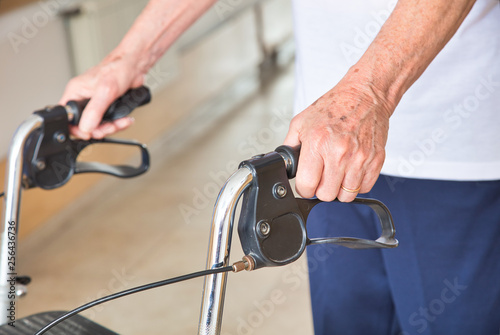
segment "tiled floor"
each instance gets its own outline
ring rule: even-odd
[[[209,116],[192,118],[189,125],[176,135],[152,145],[152,170],[143,176],[132,180],[107,179],[91,193],[43,227],[23,240],[19,247],[19,273],[30,275],[33,280],[28,293],[18,304],[18,317],[46,310],[66,310],[110,293],[143,284],[200,270],[205,267],[212,208],[222,183],[236,168],[236,164],[256,154],[271,151],[283,141],[291,114],[293,78],[291,69],[287,69],[269,88],[252,97],[231,113],[218,116],[215,120]],[[272,268],[229,275],[222,334],[227,335],[243,334],[312,334],[306,265],[304,257],[297,262],[281,268]],[[196,279],[117,300],[95,308],[82,314],[121,334],[195,334],[197,330],[203,279]],[[242,253],[236,232],[233,238],[232,261],[241,259]]]

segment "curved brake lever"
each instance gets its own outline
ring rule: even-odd
[[[24,150],[24,165],[23,170],[25,178],[24,188],[39,187],[45,189],[52,189],[60,187],[67,183],[74,174],[95,172],[107,174],[122,178],[128,178],[137,176],[147,171],[149,167],[149,154],[145,146],[135,141],[129,141],[113,139],[91,140],[87,141],[70,139],[69,124],[77,124],[81,114],[89,100],[79,101],[71,101],[65,106],[53,106],[34,112],[43,119],[42,126],[31,134],[27,140]],[[137,167],[122,165],[109,165],[97,162],[83,162],[77,161],[77,157],[84,148],[91,144],[106,143],[137,146],[140,150],[141,158],[141,164]],[[106,112],[104,120],[114,120],[130,114],[137,107],[149,103],[151,96],[148,88],[143,86],[128,91],[111,105]]]
[[[92,140],[86,141],[80,140],[72,141],[73,149],[78,153],[86,147],[93,144],[117,144],[122,145],[135,146],[139,148],[141,156],[141,164],[137,167],[126,165],[111,165],[98,162],[89,162],[77,161],[74,170],[74,174],[87,173],[102,173],[121,178],[131,178],[143,174],[149,169],[150,163],[150,158],[149,153],[145,145],[138,142],[130,140],[130,141],[115,139],[105,138],[98,140]]]
[[[387,207],[381,202],[375,199],[361,198],[355,198],[351,203],[369,206],[377,214],[381,227],[381,236],[375,240],[350,237],[340,237],[318,238],[308,239],[306,245],[329,244],[334,244],[343,246],[348,248],[355,249],[382,248],[393,248],[398,246],[398,242],[395,238],[395,230],[391,213]],[[321,203],[322,201],[315,199],[308,199],[296,198],[299,207],[306,220],[309,213],[315,205]],[[337,202],[339,200],[333,200]]]

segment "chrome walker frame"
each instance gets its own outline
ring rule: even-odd
[[[11,142],[8,155],[1,227],[2,233],[0,237],[0,320],[0,324],[8,323],[10,312],[9,307],[15,304],[15,286],[13,293],[11,281],[17,277],[15,257],[17,253],[19,222],[20,203],[23,181],[24,152],[29,136],[44,126],[44,118],[34,113],[18,127]],[[252,187],[253,183],[259,184],[259,176],[252,164],[242,163],[241,167],[226,181],[219,194],[214,207],[207,260],[207,270],[229,266],[229,260],[236,207],[242,195],[248,190],[248,193],[255,192],[259,187]],[[227,272],[208,275],[205,278],[199,323],[198,334],[203,335],[217,335],[221,333],[223,310],[227,279]],[[361,199],[356,198],[355,202],[370,206],[378,214],[382,227],[382,234],[376,241],[353,238],[336,238],[308,239],[301,249],[294,251],[294,257],[290,262],[300,257],[306,245],[329,243],[340,245],[355,249],[376,248],[392,248],[397,246],[398,242],[394,237],[395,231],[390,212],[382,203],[372,199]],[[297,157],[292,159],[290,155],[275,152],[279,157],[275,162],[284,163],[285,170],[283,178],[287,179],[288,170],[296,166]],[[320,200],[294,199],[298,201],[297,208],[306,218],[309,211]],[[268,264],[261,257],[259,267],[282,265],[289,263],[285,258],[282,263]],[[72,119],[73,115],[68,115],[68,120]],[[278,199],[285,196],[277,194]],[[280,186],[279,182],[273,186]]]
[[[19,224],[20,202],[22,190],[22,182],[24,158],[23,153],[26,141],[30,135],[43,126],[43,118],[33,113],[29,118],[24,121],[17,129],[11,141],[7,158],[7,165],[5,183],[5,192],[3,202],[3,212],[1,224],[0,249],[0,320],[5,320],[1,324],[7,323],[9,316],[9,307],[15,304],[15,294],[12,296],[12,286],[8,280],[17,275],[15,268],[16,264],[15,259],[17,252]],[[207,263],[207,268],[216,268],[228,265],[235,209],[239,199],[252,180],[252,174],[250,170],[243,167],[235,172],[224,185],[217,199],[212,219],[212,224]],[[199,327],[199,334],[220,334],[227,277],[227,273],[206,276],[205,281]],[[12,225],[15,225],[15,233],[12,232]],[[14,257],[14,262],[9,261],[9,257]]]

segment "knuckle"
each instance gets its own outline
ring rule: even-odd
[[[70,79],[67,84],[66,86],[65,93],[75,94],[74,93],[76,92],[77,94],[80,90],[81,82],[79,78],[80,77],[75,77],[71,79]]]
[[[359,193],[363,194],[366,193],[370,192],[373,186],[373,183],[372,185],[370,181],[368,184],[362,186]]]
[[[383,165],[385,159],[385,155],[375,155],[371,160],[367,160],[364,165],[366,170],[374,174],[378,175]]]
[[[68,82],[68,86],[71,87],[77,86],[79,85],[81,81],[81,77],[79,76],[71,78]]]
[[[309,190],[311,189],[301,188],[297,185],[296,186],[296,190],[299,195],[304,198],[310,198],[314,197],[314,191]]]
[[[291,122],[290,120],[290,124],[289,128],[292,129],[299,129],[300,127],[301,122],[300,118],[300,114],[299,114],[292,118]]]
[[[355,199],[356,195],[357,194],[345,194],[345,192],[341,192],[338,197],[338,201],[346,203],[347,202],[351,202]]]
[[[325,190],[324,188],[320,188],[316,191],[316,195],[318,199],[322,201],[329,202],[334,201],[337,196],[335,193],[330,190]]]
[[[315,195],[316,191],[318,185],[312,180],[304,180],[304,178],[298,178],[296,182],[296,186],[295,187],[297,191],[302,197],[309,198],[313,197]]]
[[[101,87],[100,89],[103,94],[103,95],[110,96],[117,96],[119,93],[119,89],[117,85],[113,82],[108,82],[110,81],[101,83]]]
[[[378,166],[382,166],[385,160],[385,150],[381,150],[383,151],[379,151],[375,156],[373,160],[374,164]]]
[[[374,185],[377,179],[378,175],[376,174],[366,174],[361,184],[360,193],[366,193],[370,191]]]
[[[307,196],[311,197],[315,195],[314,194],[316,190],[316,185],[311,181],[297,180],[296,184],[296,188],[299,193],[303,196]]]
[[[357,165],[362,166],[372,157],[371,153],[365,150],[358,150],[355,155],[354,160],[357,164]]]
[[[367,170],[380,170],[385,160],[385,150],[380,150],[372,153],[367,157],[363,164],[364,168]]]

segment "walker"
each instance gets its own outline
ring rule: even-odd
[[[228,272],[251,271],[264,267],[281,266],[291,263],[300,258],[308,245],[330,243],[354,249],[397,247],[394,224],[389,210],[383,203],[374,199],[356,198],[352,203],[368,206],[377,214],[381,227],[380,237],[375,240],[346,237],[308,238],[306,226],[308,214],[321,200],[295,198],[289,180],[295,177],[300,148],[281,146],[272,152],[254,157],[241,163],[238,170],[226,181],[219,194],[214,207],[207,263],[207,270],[126,290],[81,306],[70,312],[53,311],[40,313],[16,320],[16,297],[24,292],[30,278],[17,276],[16,268],[17,237],[21,190],[37,187],[44,189],[52,189],[64,186],[76,173],[103,173],[122,178],[131,178],[145,173],[149,167],[149,152],[143,144],[128,140],[107,139],[86,141],[70,138],[68,125],[77,125],[81,114],[88,101],[71,101],[65,106],[52,106],[35,112],[18,127],[10,144],[7,164],[0,247],[0,335],[36,334],[111,335],[116,333],[76,314],[98,304],[130,294],[200,276],[205,276],[198,334],[221,334],[224,299]],[[141,162],[139,166],[109,165],[98,162],[77,162],[78,155],[85,147],[103,143],[136,147],[139,151]],[[113,103],[105,114],[104,121],[117,119],[130,114],[135,108],[150,102],[150,91],[144,86],[129,91]],[[243,259],[230,265],[229,261],[235,209],[243,195],[238,226],[240,242],[245,255]]]

